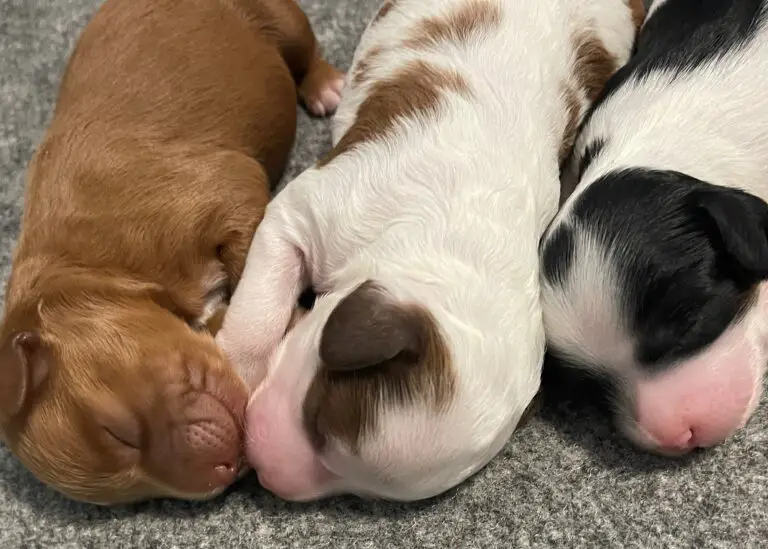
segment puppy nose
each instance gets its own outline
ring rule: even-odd
[[[671,433],[664,433],[663,437],[652,437],[657,446],[659,452],[672,455],[681,455],[689,452],[698,447],[692,429],[686,429],[681,432]]]
[[[201,454],[206,454],[213,455],[230,453],[239,441],[235,425],[225,416],[214,421],[207,421],[194,423],[187,426],[185,435],[191,449]],[[224,465],[228,466],[229,462],[225,460]]]
[[[151,454],[153,469],[157,471],[157,475],[180,491],[194,493],[203,493],[228,486],[234,482],[242,471],[244,460],[243,432],[241,428],[242,418],[236,418],[230,410],[216,398],[206,394],[200,394],[183,412],[177,419],[177,424],[172,427],[168,443],[158,441]],[[179,466],[179,461],[186,465]]]

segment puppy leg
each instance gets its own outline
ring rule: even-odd
[[[280,222],[279,215],[270,215],[269,210],[253,238],[242,280],[234,292],[222,326],[216,336],[216,341],[230,359],[240,375],[253,387],[257,386],[266,374],[270,358],[290,326],[299,319],[302,313],[296,311],[297,300],[307,281],[307,274],[302,253],[289,238]]]
[[[273,15],[274,29],[281,53],[297,84],[299,97],[309,112],[317,116],[324,116],[333,112],[339,104],[344,83],[344,74],[333,67],[324,59],[311,26],[305,14],[294,0],[260,0],[262,7]]]

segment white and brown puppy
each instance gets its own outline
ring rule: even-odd
[[[396,500],[426,499],[459,484],[493,458],[520,424],[539,389],[545,340],[540,307],[538,242],[558,208],[560,162],[567,154],[582,114],[612,73],[628,59],[642,13],[642,3],[619,0],[401,0],[384,4],[362,37],[335,122],[333,151],[295,180],[271,203],[252,243],[242,281],[235,293],[218,339],[230,359],[258,385],[247,410],[247,454],[263,485],[284,499],[307,500],[344,492]],[[313,309],[285,335],[298,295],[310,285],[319,296]]]
[[[606,382],[621,431],[640,446],[663,454],[680,454],[722,442],[747,422],[759,402],[768,352],[766,337],[768,315],[764,282],[768,277],[768,104],[764,97],[768,79],[768,17],[765,0],[666,0],[652,4],[632,60],[611,80],[604,95],[588,117],[574,151],[573,163],[581,181],[543,239],[543,305],[550,349],[570,367]]]

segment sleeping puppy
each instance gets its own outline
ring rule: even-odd
[[[722,442],[747,422],[759,402],[768,352],[765,281],[768,275],[768,104],[762,99],[768,79],[768,17],[765,0],[669,0],[653,3],[638,42],[636,55],[609,83],[603,97],[588,116],[574,150],[573,163],[581,181],[548,230],[542,243],[544,315],[550,349],[566,366],[596,378],[608,391],[621,430],[639,446],[661,454],[678,455]]]
[[[8,447],[38,478],[71,498],[103,505],[157,497],[208,498],[224,490],[244,467],[242,426],[249,391],[203,326],[241,277],[250,240],[290,153],[295,134],[297,93],[316,115],[328,112],[338,103],[343,76],[323,61],[307,19],[295,3],[287,0],[108,0],[84,29],[64,74],[52,122],[29,166],[23,225],[8,286],[4,321],[0,335],[0,431]]]
[[[362,35],[334,124],[334,147],[328,156],[289,184],[269,207],[251,245],[243,279],[233,297],[217,340],[235,365],[247,375],[265,377],[250,399],[247,414],[247,454],[263,485],[281,498],[305,501],[341,493],[398,500],[431,498],[463,481],[492,459],[524,420],[539,388],[545,342],[539,299],[537,242],[558,208],[560,161],[567,155],[582,114],[610,76],[628,58],[643,5],[616,0],[558,0],[542,3],[519,0],[401,0],[384,4]],[[300,319],[292,314],[298,295],[309,286],[319,295],[313,308]]]

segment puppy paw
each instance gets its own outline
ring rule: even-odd
[[[345,85],[344,74],[322,59],[316,61],[314,65],[307,74],[299,87],[299,95],[305,106],[310,113],[320,117],[332,114],[340,103],[342,91]]]

